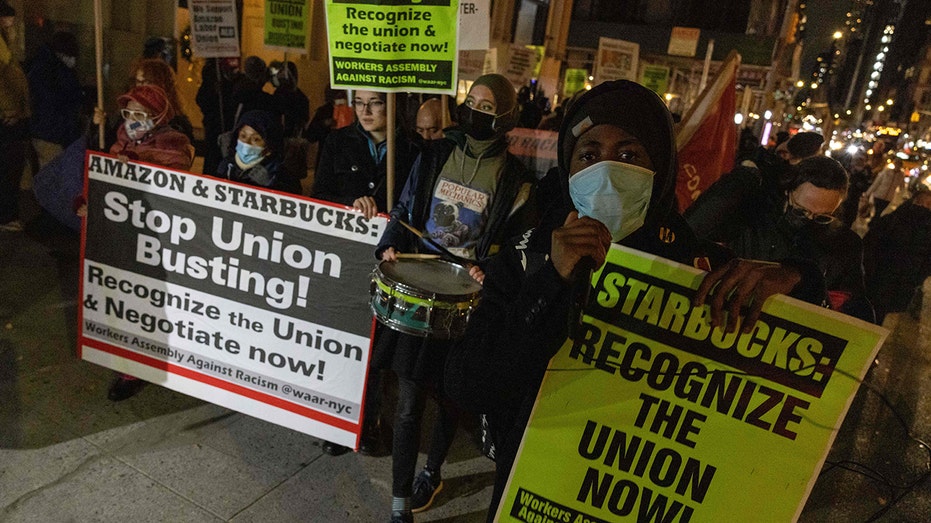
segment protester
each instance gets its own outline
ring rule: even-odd
[[[77,38],[69,32],[57,31],[52,36],[48,44],[40,47],[27,75],[32,103],[32,116],[30,128],[32,136],[32,143],[37,155],[39,168],[44,166],[81,135],[81,109],[83,101],[83,91],[75,67],[79,51]]]
[[[175,116],[175,112],[165,91],[154,85],[142,85],[133,88],[127,93],[118,98],[120,113],[124,120],[117,133],[117,140],[110,149],[111,154],[122,156],[131,160],[152,163],[177,170],[189,170],[192,162],[194,150],[187,136],[170,125]]]
[[[187,136],[169,125],[175,114],[166,94],[161,88],[154,85],[139,85],[118,98],[118,104],[121,109],[120,113],[124,120],[117,132],[117,139],[110,149],[110,153],[116,155],[122,159],[150,163],[177,170],[189,170],[193,159],[194,150]],[[111,385],[108,391],[108,398],[112,401],[120,401],[130,398],[140,391],[146,382],[130,375],[121,374]],[[86,205],[78,210],[79,215],[86,215]]]
[[[304,138],[303,134],[309,118],[309,99],[297,85],[298,79],[298,73],[296,65],[292,62],[273,61],[269,65],[269,72],[270,80],[275,89],[273,94],[278,106],[283,113],[284,137],[283,162],[283,172],[294,179],[296,184],[301,184],[300,180],[307,176],[307,158],[309,142]]]
[[[29,142],[29,118],[31,114],[28,80],[15,56],[16,29],[15,10],[4,0],[0,0],[0,148],[3,152],[3,158],[0,162],[0,231],[11,232],[22,231],[23,225],[19,218],[19,204],[20,182],[23,175]]]
[[[243,113],[234,131],[235,140],[227,151],[217,170],[218,177],[245,184],[296,194],[301,194],[301,188],[298,180],[284,172],[283,163],[283,151],[284,143],[283,130],[278,116],[267,111],[256,110]]]
[[[351,206],[361,212],[370,219],[380,212],[387,212],[387,106],[385,93],[358,89],[354,94],[353,105],[357,120],[354,124],[335,131],[328,136],[322,148],[310,197]],[[398,132],[395,147],[395,188],[404,187],[414,154],[411,143],[402,132]]]
[[[677,169],[672,118],[663,101],[648,88],[624,80],[604,82],[579,98],[568,110],[559,135],[558,170],[552,173],[562,186],[560,197],[551,203],[541,225],[493,258],[486,266],[482,300],[471,318],[464,337],[452,347],[446,364],[445,381],[448,394],[467,408],[488,414],[489,434],[495,443],[496,478],[488,520],[493,519],[549,359],[567,338],[573,272],[581,260],[590,258],[596,268],[602,264],[612,241],[692,266],[709,262],[714,266],[725,259],[719,248],[698,242],[675,210],[674,188]],[[705,277],[695,298],[695,306],[710,302],[712,325],[724,325],[723,314],[728,309],[727,330],[736,329],[738,308],[749,303],[750,309],[742,328],[746,331],[754,324],[764,301],[773,294],[791,292],[798,297],[821,299],[820,275],[810,264],[784,265],[733,259]],[[753,288],[747,294],[737,293],[730,303],[726,298],[739,285]]]
[[[283,109],[284,117],[284,136],[289,137],[297,137],[302,134],[309,118],[309,100],[302,90],[298,86],[298,71],[296,65],[290,61],[283,62],[274,61],[269,64],[268,70],[270,81],[275,89],[273,95],[277,102],[278,107]]]
[[[144,42],[142,55],[144,59],[158,59],[169,65],[172,59],[172,54],[169,42],[166,38],[155,36],[150,37]]]
[[[193,142],[193,126],[183,110],[181,101],[178,94],[174,71],[168,63],[161,59],[155,58],[145,58],[134,63],[128,80],[127,91],[133,87],[143,85],[155,85],[164,91],[171,106],[174,110],[174,116],[167,124],[183,133]]]
[[[777,261],[787,259],[801,259],[813,261],[821,269],[832,308],[872,322],[873,316],[865,295],[862,264],[862,244],[858,235],[836,219],[835,214],[848,191],[848,174],[836,160],[816,155],[789,167],[780,199],[774,200],[762,183],[760,173],[753,169],[737,169],[725,175],[705,191],[685,213],[685,218],[699,238],[722,243],[732,249],[737,256],[760,260]]]
[[[387,212],[387,107],[385,94],[366,90],[357,90],[352,103],[358,121],[329,134],[321,150],[310,197],[351,206],[370,219],[380,212]],[[386,327],[380,324],[376,326],[374,349],[367,381],[367,396],[359,452],[370,455],[377,450],[380,434],[379,412],[381,395],[382,372],[387,365],[384,356],[390,353],[381,346],[392,341],[392,333],[385,334]],[[395,187],[400,188],[406,182],[415,151],[403,132],[398,128],[395,143]],[[348,447],[327,441],[322,446],[324,452],[337,457],[349,451]]]
[[[243,63],[243,74],[236,77],[232,88],[231,101],[235,112],[226,123],[228,131],[238,126],[238,117],[251,110],[264,110],[272,113],[281,119],[283,113],[282,109],[273,95],[264,91],[263,87],[269,80],[266,63],[259,56],[248,56]]]
[[[349,105],[346,91],[333,89],[328,87],[324,92],[325,103],[318,107],[305,130],[304,136],[310,144],[315,143],[320,144],[315,162],[315,166],[319,164],[322,147],[326,139],[331,132],[350,125],[355,121],[354,111]]]
[[[443,138],[442,107],[442,103],[439,98],[430,98],[423,102],[419,108],[416,116],[415,127],[415,131],[424,141],[435,140]]]
[[[866,159],[866,155],[861,153],[856,153],[851,159],[848,169],[850,180],[848,191],[842,206],[841,220],[846,227],[851,227],[856,220],[860,212],[861,202],[861,197],[873,182],[873,174]]]
[[[931,191],[922,187],[913,197],[891,213],[874,219],[864,239],[864,266],[866,274],[866,290],[876,310],[876,321],[881,324],[888,313],[905,311],[916,294],[920,294],[921,285],[931,274]]]
[[[208,58],[201,71],[202,79],[201,85],[198,89],[195,100],[203,116],[204,140],[205,153],[202,172],[208,174],[216,173],[223,154],[218,139],[227,126],[231,126],[235,111],[232,98],[232,89],[235,79],[238,74],[238,58],[228,59]]]
[[[903,164],[901,159],[895,158],[882,169],[868,189],[863,193],[863,197],[873,206],[873,216],[878,217],[882,215],[885,210],[898,193],[904,190],[905,186],[904,173],[902,169]]]
[[[776,148],[776,154],[782,158],[790,164],[794,164],[799,162],[804,159],[820,154],[824,139],[821,134],[814,132],[800,132],[780,144]]]
[[[376,257],[385,261],[396,261],[398,253],[437,252],[423,243],[399,222],[407,222],[459,256],[476,262],[470,272],[479,283],[485,278],[481,267],[503,242],[517,232],[536,223],[534,187],[535,179],[507,150],[506,132],[515,126],[519,110],[514,89],[506,78],[496,73],[479,77],[472,86],[459,112],[459,128],[447,130],[445,139],[426,142],[413,168],[398,204],[391,212],[392,219],[376,250]],[[412,511],[427,510],[443,486],[441,468],[455,433],[459,414],[440,393],[440,417],[434,429],[426,464],[411,484],[416,466],[421,421],[427,389],[441,386],[443,364],[450,342],[395,333],[398,337],[392,356],[392,367],[398,377],[399,389],[394,434],[392,488],[392,522],[412,521]],[[444,212],[455,209],[454,216]]]

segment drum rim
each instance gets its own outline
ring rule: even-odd
[[[470,301],[478,296],[481,291],[481,284],[475,282],[478,287],[474,291],[455,294],[433,292],[417,287],[413,287],[409,284],[397,280],[386,274],[382,269],[382,265],[398,263],[386,260],[383,260],[378,263],[373,271],[372,276],[373,281],[380,286],[380,281],[387,281],[417,297],[434,300],[437,302],[453,305],[465,301]],[[463,265],[445,260],[420,260],[420,262],[440,262],[457,267],[464,271],[468,271]]]

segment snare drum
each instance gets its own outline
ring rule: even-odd
[[[395,262],[381,261],[372,273],[371,292],[372,296],[371,307],[377,319],[391,329],[411,335],[441,339],[454,339],[463,334],[472,310],[477,306],[481,287],[469,274],[467,269],[459,265],[436,259],[421,260],[411,259],[402,259]]]

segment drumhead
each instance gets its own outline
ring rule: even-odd
[[[481,290],[481,285],[470,276],[467,269],[459,265],[444,260],[432,259],[425,260],[411,259],[401,259],[395,262],[381,262],[378,268],[387,278],[398,283],[439,295],[452,296],[466,296],[476,294]]]

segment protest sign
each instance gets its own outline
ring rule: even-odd
[[[223,406],[344,445],[354,446],[359,432],[372,326],[369,298],[370,274],[374,266],[372,251],[387,222],[385,216],[369,220],[347,208],[219,180],[132,162],[124,163],[108,155],[88,153],[88,213],[83,241],[80,351],[84,359]]]
[[[783,296],[771,297],[750,334],[728,333],[710,327],[708,306],[691,307],[691,299],[703,276],[698,270],[614,245],[604,266],[593,277],[592,298],[585,311],[583,332],[575,343],[568,340],[550,362],[497,515],[501,521],[620,521],[794,521],[799,515],[860,382],[887,334],[879,327]]]
[[[594,77],[594,86],[606,81],[623,79],[637,82],[637,76],[639,56],[639,44],[622,40],[600,37],[598,51],[596,59]]]
[[[516,89],[524,85],[528,85],[530,80],[537,65],[537,60],[538,54],[536,50],[522,45],[512,44],[508,48],[508,57],[507,62],[503,64],[503,69],[498,72],[507,78]]]
[[[401,0],[326,0],[326,8],[330,62],[330,77],[333,88],[362,88],[390,92],[407,91],[427,93],[454,94],[456,88],[458,16],[459,12],[459,0],[423,0],[415,3]]]
[[[306,55],[309,35],[310,8],[308,0],[265,0],[264,5],[265,12],[264,21],[264,43],[265,47],[284,52],[294,52]]]
[[[640,83],[652,90],[660,96],[663,96],[667,91],[670,75],[670,68],[666,66],[647,64],[642,69]]]
[[[538,179],[542,179],[549,169],[556,166],[557,160],[558,134],[554,131],[520,128],[515,128],[508,132],[506,136],[508,143],[508,151],[522,162],[528,170],[534,173]]]
[[[696,53],[698,42],[700,35],[700,29],[696,28],[684,27],[677,26],[672,28],[666,54],[678,56],[694,57]]]
[[[589,78],[588,70],[580,68],[566,68],[563,86],[563,95],[565,98],[569,98],[579,91],[585,88],[585,85]]]
[[[489,0],[462,0],[460,4],[459,41],[459,51],[474,50],[485,50],[489,47],[491,6]]]
[[[237,27],[237,14],[235,0],[191,0],[190,4],[191,12],[191,23],[192,51],[193,55],[201,58],[240,57],[239,37]]]
[[[486,59],[486,50],[464,50],[459,52],[458,76],[459,80],[469,80],[473,81],[485,73]]]

